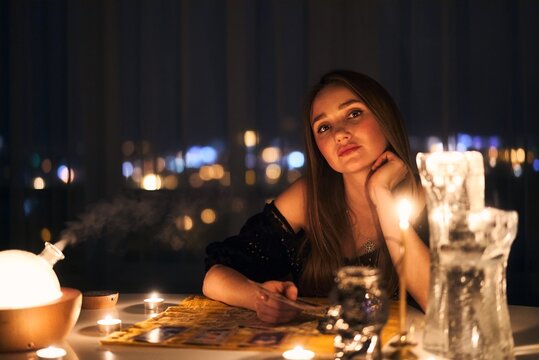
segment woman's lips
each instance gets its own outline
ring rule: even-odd
[[[345,156],[351,153],[359,148],[361,146],[355,145],[350,145],[343,147],[338,150],[338,156],[341,157]]]

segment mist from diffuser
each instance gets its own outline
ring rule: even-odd
[[[64,259],[64,256],[60,250],[53,245],[47,242],[45,248],[41,254],[37,255],[21,250],[8,250],[0,252],[0,274],[6,274],[0,278],[0,288],[2,292],[0,296],[0,309],[17,309],[37,306],[46,304],[54,301],[60,298],[62,294],[59,281],[52,267],[59,260]]]

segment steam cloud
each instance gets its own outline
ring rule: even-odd
[[[167,244],[174,250],[179,250],[183,248],[193,249],[201,245],[196,240],[196,231],[188,231],[183,228],[181,219],[186,215],[193,217],[195,213],[194,205],[187,206],[186,201],[182,201],[169,196],[156,196],[152,198],[118,197],[110,202],[98,203],[80,216],[78,220],[68,222],[66,228],[61,234],[60,240],[54,244],[62,251],[67,245],[74,245],[81,241],[98,238],[106,238],[116,243],[130,234],[140,232],[148,233],[152,239]],[[115,243],[109,243],[114,248]]]

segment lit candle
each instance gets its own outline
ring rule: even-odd
[[[400,342],[406,342],[406,309],[407,305],[406,296],[406,276],[405,272],[406,264],[406,245],[405,236],[406,232],[409,227],[409,220],[412,210],[410,202],[404,199],[398,205],[400,236],[400,240],[402,252],[399,273],[399,308],[400,338]]]
[[[49,347],[37,350],[36,353],[39,359],[62,359],[67,353],[65,349],[52,346],[49,346]]]
[[[159,297],[155,294],[151,294],[153,295],[149,298],[144,299],[144,301],[145,309],[155,311],[159,309],[163,304],[164,303],[164,299],[160,297]]]
[[[98,326],[101,333],[108,334],[112,333],[112,332],[120,330],[122,321],[120,319],[116,319],[112,318],[109,314],[105,318],[97,321]]]
[[[308,360],[312,359],[315,355],[313,351],[307,350],[300,346],[297,346],[292,349],[286,351],[282,354],[283,358],[290,360]]]

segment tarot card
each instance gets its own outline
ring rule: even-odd
[[[165,326],[161,326],[163,327],[158,327],[150,330],[146,332],[133,337],[133,340],[141,342],[145,342],[149,343],[156,344],[163,342],[168,339],[173,337],[187,329],[187,327]]]
[[[276,346],[280,344],[285,336],[285,332],[278,332],[272,331],[270,332],[263,332],[255,334],[247,341],[246,345],[253,346]]]
[[[325,306],[304,300],[299,298],[295,300],[296,301],[287,298],[281,294],[270,291],[259,284],[255,282],[249,281],[253,284],[258,287],[259,290],[265,294],[270,298],[280,302],[284,303],[301,310],[320,310],[325,308]]]
[[[185,342],[186,344],[203,345],[218,345],[225,341],[232,333],[234,331],[231,329],[205,329],[200,331],[186,341]]]

